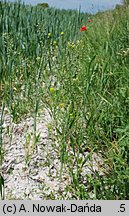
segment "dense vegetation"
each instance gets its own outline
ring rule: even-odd
[[[72,192],[74,199],[91,199],[90,194],[92,192],[92,199],[129,199],[129,111],[129,74],[128,70],[129,66],[129,12],[126,8],[120,8],[110,11],[99,13],[89,18],[87,14],[69,10],[67,11],[48,8],[26,6],[18,3],[0,3],[0,92],[1,120],[0,154],[2,163],[2,130],[3,114],[5,107],[13,118],[14,123],[20,121],[26,114],[31,113],[34,117],[34,135],[37,136],[36,131],[36,116],[44,107],[48,109],[55,122],[51,127],[56,130],[54,142],[60,144],[58,149],[62,166],[67,165],[72,180],[71,185],[67,186],[66,192]],[[94,170],[93,166],[90,167],[91,171],[87,173],[84,180],[81,174],[87,161],[92,159],[94,152],[101,159],[101,163],[98,163],[98,169]],[[86,27],[86,31],[79,31],[84,24]],[[3,183],[3,179],[1,175],[1,186]],[[88,156],[84,156],[86,152],[89,152]]]

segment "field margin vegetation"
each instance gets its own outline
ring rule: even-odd
[[[51,135],[55,131],[53,141],[59,153],[59,158],[62,165],[60,169],[60,178],[61,178],[63,167],[67,167],[71,181],[70,185],[66,187],[66,193],[72,194],[71,199],[101,199],[108,200],[129,199],[129,108],[129,75],[128,71],[129,63],[129,13],[127,7],[119,7],[111,11],[100,12],[95,15],[86,14],[79,11],[65,10],[27,6],[17,3],[6,3],[0,3],[0,98],[1,113],[0,126],[0,145],[1,167],[3,158],[3,138],[2,134],[3,128],[3,114],[10,113],[10,128],[6,128],[9,134],[11,143],[11,121],[18,123],[23,118],[29,114],[33,116],[34,122],[34,143],[38,140],[39,136],[36,129],[37,116],[44,108],[48,110],[53,120],[52,126],[48,128]],[[3,193],[4,175],[1,174],[0,186],[1,196],[3,199]],[[93,157],[97,157],[97,168],[94,168],[93,161]],[[88,165],[91,172],[83,173]]]

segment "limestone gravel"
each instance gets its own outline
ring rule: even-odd
[[[6,114],[4,117],[3,130],[3,144],[5,153],[4,158],[3,168],[5,183],[5,199],[25,199],[38,200],[51,198],[51,194],[55,194],[55,198],[58,197],[58,192],[60,188],[64,189],[66,185],[66,182],[61,183],[58,178],[60,169],[60,163],[58,154],[53,150],[52,145],[52,137],[49,136],[48,129],[48,125],[51,124],[52,120],[47,110],[44,110],[37,119],[37,136],[39,133],[39,138],[36,143],[33,143],[34,139],[34,134],[33,130],[34,122],[33,117],[30,116],[24,119],[18,124],[13,123],[9,115]],[[54,158],[55,160],[50,159]]]
[[[34,120],[32,116],[29,116],[25,118],[20,122],[16,124],[12,122],[12,118],[6,113],[4,116],[3,129],[3,133],[4,159],[2,168],[4,176],[5,184],[5,199],[18,199],[23,200],[28,199],[32,200],[55,199],[60,199],[64,196],[65,199],[71,199],[73,195],[69,192],[65,193],[65,188],[69,185],[71,185],[72,180],[69,173],[67,166],[64,167],[62,173],[62,177],[60,180],[60,171],[61,165],[59,155],[59,148],[58,144],[54,139],[54,128],[49,134],[49,127],[53,125],[53,121],[48,111],[45,108],[37,117],[37,139],[34,143]],[[98,156],[94,154],[93,157],[93,161],[87,161],[83,168],[81,175],[82,181],[86,185],[86,174],[91,171],[90,167],[93,163],[93,169],[98,170],[97,164],[102,162]],[[73,161],[71,164],[73,172],[76,172],[76,160],[73,156]],[[88,151],[83,154],[80,153],[79,158],[82,158],[83,162],[88,155]],[[69,155],[73,154],[72,150],[68,149]],[[93,197],[92,191],[90,192],[92,199]]]

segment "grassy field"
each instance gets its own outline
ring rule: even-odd
[[[72,180],[70,185],[66,187],[66,192],[72,192],[74,199],[91,199],[89,193],[92,192],[94,199],[107,199],[112,200],[125,199],[129,199],[129,12],[127,8],[120,8],[110,11],[99,13],[93,16],[77,11],[67,11],[48,8],[26,6],[18,3],[0,3],[0,87],[1,125],[0,147],[1,165],[3,156],[3,139],[2,135],[3,113],[8,110],[15,123],[20,122],[23,117],[29,113],[34,116],[34,132],[35,138],[37,137],[36,128],[36,120],[38,112],[44,108],[48,109],[53,119],[54,123],[49,130],[55,130],[54,142],[60,144],[58,149],[62,166],[67,165]],[[81,175],[84,166],[92,157],[95,152],[102,161],[96,170],[91,166],[91,172],[86,174],[85,182]],[[2,186],[4,182],[1,174],[0,187],[2,197]],[[82,26],[86,26],[86,31],[80,31]],[[84,159],[85,152],[90,153]]]

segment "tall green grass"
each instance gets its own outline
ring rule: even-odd
[[[129,14],[126,8],[97,14],[91,18],[92,22],[88,23],[88,15],[78,11],[49,9],[44,9],[37,7],[26,6],[19,3],[2,3],[0,6],[0,65],[1,91],[0,103],[4,102],[10,113],[13,117],[13,121],[17,122],[21,120],[23,116],[29,113],[33,114],[34,118],[34,139],[38,136],[36,132],[36,120],[38,112],[42,107],[46,107],[49,111],[54,120],[55,133],[55,142],[59,144],[56,150],[58,151],[62,165],[60,172],[60,178],[65,167],[67,166],[71,183],[66,186],[66,194],[71,193],[73,198],[78,199],[129,199],[129,146],[128,141],[129,135],[128,131],[129,123],[128,118],[129,96],[128,77],[128,64],[129,54],[128,50],[129,38]],[[87,163],[92,162],[94,154],[102,162],[97,162],[97,169],[92,165],[87,165]],[[87,25],[87,31],[79,32],[82,25]],[[85,172],[86,166],[90,166],[90,172]]]

